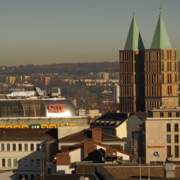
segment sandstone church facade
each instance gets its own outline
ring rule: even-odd
[[[145,49],[134,14],[132,20],[127,39],[125,45],[124,50],[119,50],[119,71],[120,99],[120,112],[136,112],[143,111],[148,112],[149,109],[154,108],[166,107],[173,108],[178,106],[178,70],[177,49],[173,49],[170,42],[166,29],[162,16],[160,11],[160,13],[158,21],[150,49]]]

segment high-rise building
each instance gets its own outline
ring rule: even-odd
[[[113,103],[118,103],[119,105],[119,95],[120,93],[119,88],[119,84],[116,83],[114,86],[113,93]]]
[[[159,108],[162,106],[173,108],[178,106],[178,74],[177,49],[173,49],[170,42],[164,23],[162,16],[160,11],[159,18],[154,35],[154,37],[150,49],[145,49],[134,14],[126,42],[124,50],[119,51],[119,74],[120,96],[120,112],[128,112],[147,111],[152,108]]]

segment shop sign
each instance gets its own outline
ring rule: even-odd
[[[63,113],[64,112],[63,108],[64,110],[65,104],[50,104],[48,107],[49,111],[47,112],[52,113]]]
[[[147,148],[165,148],[165,146],[147,146]]]
[[[158,156],[159,157],[160,156],[158,152],[156,150],[154,153],[154,156]]]

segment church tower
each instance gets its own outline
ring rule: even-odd
[[[145,65],[144,63],[145,69],[145,101],[146,113],[149,109],[154,108],[159,108],[162,106],[166,107],[173,108],[178,106],[178,68],[177,53],[177,49],[173,49],[170,42],[166,29],[160,10],[160,13],[158,21],[151,46],[150,50],[145,50]]]
[[[144,58],[144,46],[139,30],[134,14],[133,16],[129,31],[125,45],[124,50],[120,51],[119,52],[119,74],[120,96],[120,111],[123,112],[129,112],[144,111]]]

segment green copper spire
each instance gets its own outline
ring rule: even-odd
[[[153,40],[151,45],[151,49],[172,49],[172,47],[167,33],[166,28],[161,14],[161,10],[160,13],[158,21],[154,35]]]
[[[144,46],[139,30],[134,14],[133,17],[129,31],[128,35],[124,49],[125,50],[143,50],[145,49]]]

